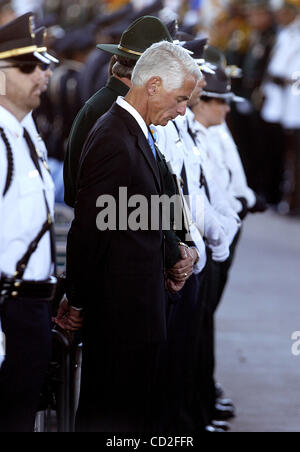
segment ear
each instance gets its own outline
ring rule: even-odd
[[[157,94],[160,92],[162,85],[162,80],[161,78],[157,76],[154,76],[150,78],[146,84],[146,88],[149,95],[150,96],[152,96]]]

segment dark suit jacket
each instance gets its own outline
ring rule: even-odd
[[[108,111],[116,100],[118,96],[126,96],[129,90],[127,86],[116,78],[112,76],[106,86],[100,90],[92,97],[88,100],[75,119],[69,138],[67,151],[65,159],[64,168],[65,201],[69,206],[74,207],[76,196],[76,187],[79,163],[84,144],[90,132],[99,118]],[[172,268],[180,259],[180,255],[178,247],[178,243],[185,240],[185,233],[177,232],[177,236],[172,230],[165,231],[166,243],[166,268]],[[158,149],[159,158],[158,162],[164,181],[164,192],[172,197],[176,192],[176,187],[173,179],[168,169],[164,158]]]
[[[128,91],[128,87],[123,83],[114,77],[111,77],[109,81],[105,87],[101,89],[93,96],[88,100],[78,114],[73,124],[69,137],[66,155],[64,165],[65,203],[74,208],[76,196],[76,186],[78,166],[81,154],[86,140],[90,132],[99,118],[108,111],[116,100],[118,96],[125,96]]]
[[[161,195],[162,183],[159,170],[148,143],[139,125],[131,115],[115,103],[110,111],[99,119],[86,142],[81,159],[81,166],[75,215],[68,238],[67,255],[67,295],[71,305],[86,308],[86,315],[99,318],[99,329],[96,333],[109,341],[153,343],[165,340],[165,301],[163,251],[163,235],[161,230],[134,231],[118,229],[100,232],[96,226],[96,218],[101,210],[95,206],[99,195],[112,195],[116,200],[117,213],[119,208],[118,196],[120,187],[126,187],[128,191],[128,199],[133,195],[140,194],[150,200],[151,195]],[[149,202],[149,224],[151,224],[151,215]]]

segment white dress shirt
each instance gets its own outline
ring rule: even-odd
[[[50,175],[41,162],[40,166],[44,181],[40,177],[30,156],[28,147],[23,135],[25,126],[32,139],[33,143],[42,151],[43,147],[38,141],[38,134],[30,116],[26,117],[22,124],[8,111],[0,105],[0,125],[3,129],[12,148],[14,167],[12,182],[8,191],[3,198],[3,192],[6,180],[8,164],[7,166],[6,146],[0,137],[0,271],[12,276],[16,270],[16,265],[26,252],[30,243],[38,234],[47,218],[47,211],[44,196],[44,190],[52,216],[54,216],[54,185]],[[37,249],[31,257],[24,275],[24,280],[45,280],[52,274],[52,266],[50,235],[48,231],[41,240]]]
[[[117,99],[116,103],[122,108],[132,115],[137,122],[141,128],[148,142],[148,138],[149,132],[147,126],[144,120],[137,110],[132,106],[121,96],[120,95]]]

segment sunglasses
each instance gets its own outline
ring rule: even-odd
[[[51,65],[46,63],[40,63],[24,62],[26,63],[15,64],[17,65],[4,66],[0,67],[0,71],[1,69],[14,68],[18,68],[22,73],[27,74],[31,74],[35,71],[38,66],[40,70],[44,72],[48,70],[48,68],[49,70]]]

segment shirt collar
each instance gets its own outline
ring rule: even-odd
[[[209,129],[207,128],[202,124],[195,119],[194,120],[193,125],[195,130],[200,132],[203,135],[207,137],[209,134]]]
[[[32,112],[31,112],[27,114],[21,123],[22,127],[27,127],[31,125],[33,121]]]
[[[194,121],[195,116],[192,110],[188,107],[187,106],[186,112],[186,116],[189,122],[190,120],[191,122]]]
[[[16,117],[5,108],[1,106],[0,107],[0,124],[3,128],[7,129],[17,138],[23,135],[23,128],[21,124]]]
[[[116,102],[120,107],[124,109],[133,116],[141,128],[147,140],[148,140],[149,133],[148,128],[143,118],[142,117],[135,108],[130,105],[123,97],[119,96]]]

